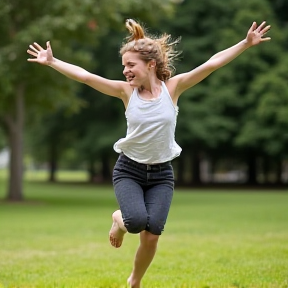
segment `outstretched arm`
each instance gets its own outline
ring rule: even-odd
[[[270,29],[270,25],[266,26],[265,20],[261,25],[257,26],[256,22],[254,22],[248,31],[246,38],[235,45],[229,48],[219,52],[212,56],[208,61],[189,72],[177,75],[169,80],[168,83],[171,80],[171,85],[174,96],[174,100],[178,98],[184,91],[195,85],[204,79],[213,72],[223,66],[227,64],[233,60],[247,49],[260,43],[270,40],[270,37],[262,38],[268,31]]]
[[[49,40],[46,44],[47,48],[45,49],[38,44],[33,42],[33,45],[29,45],[29,49],[26,52],[36,58],[29,58],[28,61],[37,63],[49,66],[56,70],[62,74],[74,80],[88,85],[104,94],[120,98],[125,102],[127,97],[130,93],[130,88],[127,82],[121,81],[116,81],[107,79],[97,75],[93,74],[82,68],[78,66],[56,59],[53,55],[51,46]]]

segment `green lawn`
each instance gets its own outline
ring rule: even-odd
[[[288,193],[273,191],[258,192],[248,191],[227,191],[199,190],[187,191],[176,189],[171,211],[165,231],[161,237],[157,254],[143,281],[143,288],[237,288],[288,288]],[[126,288],[126,280],[130,272],[134,254],[138,244],[138,235],[126,235],[123,245],[120,249],[113,249],[108,242],[108,233],[111,223],[111,214],[117,207],[113,192],[112,186],[105,187],[74,184],[49,184],[29,179],[25,183],[25,194],[27,201],[22,204],[8,204],[0,201],[0,287],[19,288]],[[0,178],[0,197],[3,198],[5,187],[4,177]]]

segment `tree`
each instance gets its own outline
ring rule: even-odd
[[[258,92],[253,87],[267,72],[277,66],[283,54],[282,44],[283,40],[278,33],[276,17],[269,2],[256,0],[246,2],[234,1],[229,1],[229,6],[226,2],[214,0],[194,2],[184,1],[179,7],[176,14],[177,21],[167,23],[172,35],[182,35],[183,59],[177,66],[178,72],[184,72],[190,70],[206,61],[215,53],[237,43],[246,36],[246,33],[253,20],[259,22],[266,20],[272,24],[273,31],[272,42],[263,44],[247,51],[230,63],[181,96],[179,102],[180,113],[178,123],[176,138],[185,151],[185,157],[192,159],[192,175],[189,180],[196,184],[201,182],[200,169],[200,163],[203,157],[208,157],[212,162],[229,157],[243,161],[247,157],[246,163],[248,167],[250,183],[256,182],[256,175],[255,164],[257,153],[264,153],[260,146],[251,147],[252,139],[246,141],[244,146],[239,146],[238,140],[249,117],[258,106],[261,98]],[[189,170],[182,167],[180,171]],[[283,79],[278,79],[284,85]],[[182,161],[182,166],[187,162]]]
[[[60,108],[49,114],[47,113],[40,118],[40,121],[38,121],[29,127],[29,132],[26,137],[26,143],[27,143],[25,152],[34,157],[33,158],[34,164],[43,163],[48,164],[49,176],[48,180],[51,182],[57,181],[56,176],[60,157],[66,150],[72,146],[75,141],[76,135],[75,130],[75,126],[73,126],[70,119],[72,118],[74,113],[64,108]]]
[[[58,57],[86,67],[88,69],[91,62],[91,54],[87,51],[87,47],[93,47],[98,40],[94,33],[102,34],[112,25],[116,25],[123,21],[123,15],[127,15],[134,7],[137,12],[162,8],[162,11],[171,12],[171,1],[145,1],[142,6],[132,1],[110,1],[100,0],[95,6],[95,1],[89,0],[85,1],[75,0],[49,1],[44,2],[32,0],[28,3],[18,0],[4,0],[0,2],[1,20],[0,30],[1,34],[0,59],[0,102],[0,122],[8,137],[11,154],[10,164],[9,185],[7,195],[7,200],[18,201],[23,199],[22,183],[23,171],[22,157],[23,153],[23,131],[26,114],[28,122],[32,118],[36,119],[39,114],[50,109],[69,106],[73,111],[79,107],[79,100],[73,96],[78,86],[67,79],[61,78],[51,69],[40,68],[26,62],[27,57],[26,50],[31,42],[36,41],[43,45],[49,39]],[[87,43],[83,49],[73,49],[83,42]]]
[[[52,2],[42,3],[35,1],[30,1],[28,5],[20,1],[1,1],[1,6],[2,18],[0,29],[3,39],[0,50],[1,100],[0,119],[9,140],[10,153],[11,157],[10,162],[10,168],[7,198],[14,201],[22,200],[23,196],[22,189],[22,183],[23,165],[22,161],[23,151],[23,131],[26,114],[28,119],[31,116],[24,112],[26,107],[32,117],[37,117],[43,110],[67,104],[67,99],[64,94],[72,94],[76,86],[71,84],[67,81],[60,80],[53,76],[49,69],[36,70],[36,66],[28,64],[26,51],[30,42],[35,41],[43,42],[48,39],[55,39],[66,33],[72,35],[80,29],[84,30],[80,37],[86,37],[92,33],[87,26],[87,18],[80,16],[76,17],[80,8],[75,9],[77,5],[77,1],[61,1],[61,4],[51,5]],[[86,53],[76,55],[76,61],[85,62],[89,59]],[[65,54],[68,59],[71,54],[72,50],[69,46],[61,47],[61,52]],[[73,98],[69,104],[71,108],[76,108],[78,104]],[[53,45],[56,49],[60,46],[56,39]],[[73,22],[68,20],[73,17]]]
[[[236,140],[237,145],[251,148],[252,149],[260,151],[263,163],[263,174],[266,175],[265,181],[269,182],[269,178],[267,175],[271,169],[269,166],[274,165],[276,173],[275,181],[279,183],[281,182],[281,167],[283,159],[287,159],[288,153],[288,135],[287,131],[288,121],[287,115],[288,111],[288,89],[287,84],[288,64],[287,59],[283,57],[279,63],[269,71],[253,81],[249,94],[249,98],[252,99],[257,98],[257,105],[247,113],[244,125],[241,127],[240,132]]]

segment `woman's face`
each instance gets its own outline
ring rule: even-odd
[[[130,85],[134,87],[140,87],[144,83],[146,82],[148,78],[149,68],[149,63],[144,62],[139,56],[140,55],[136,52],[132,52],[128,51],[129,52],[124,53],[122,57],[122,64],[124,67],[123,73]]]

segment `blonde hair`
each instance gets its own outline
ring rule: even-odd
[[[129,51],[134,52],[139,52],[140,57],[143,61],[148,62],[155,59],[156,65],[156,74],[159,79],[163,81],[167,80],[172,76],[175,71],[175,67],[173,65],[174,61],[180,53],[175,49],[176,45],[180,42],[180,38],[173,41],[170,34],[164,34],[158,37],[152,35],[148,35],[147,31],[138,23],[131,19],[127,19],[125,25],[131,35],[126,38],[126,42],[124,42],[120,50],[120,55],[124,56],[122,55]]]

